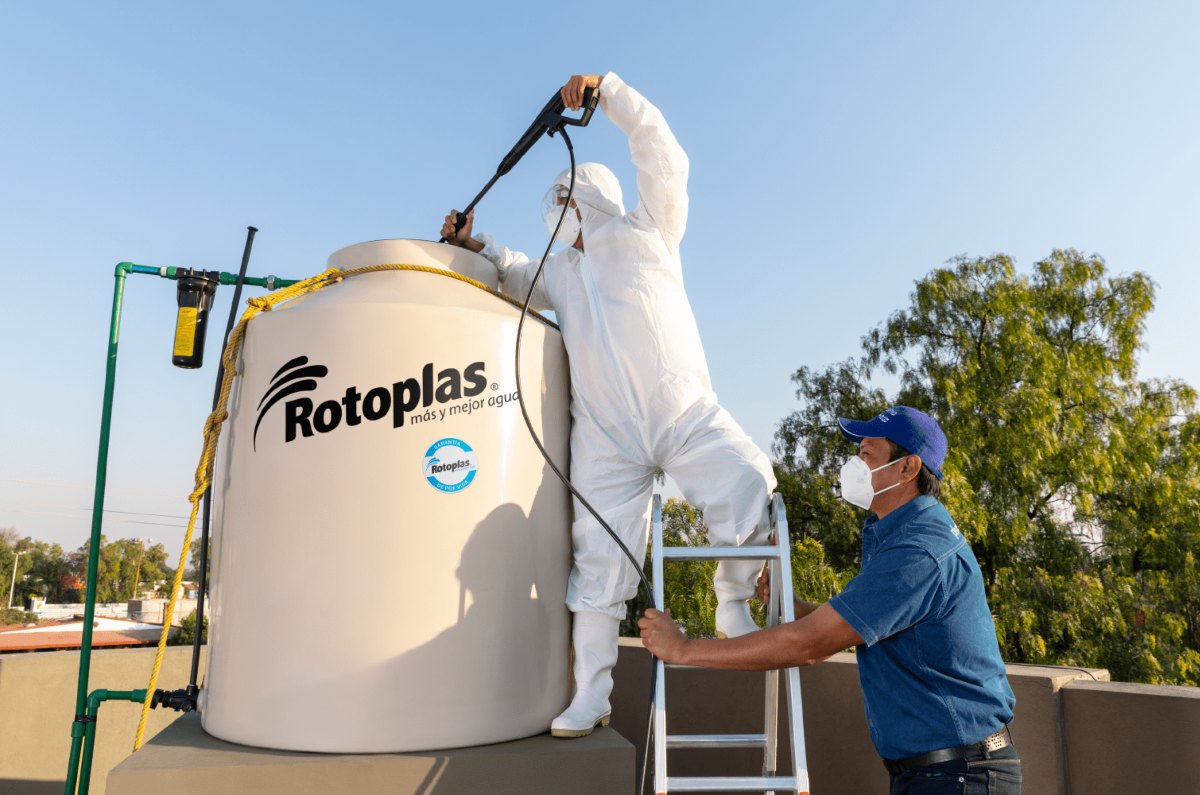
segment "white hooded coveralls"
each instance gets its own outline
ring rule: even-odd
[[[571,481],[637,557],[645,551],[655,470],[660,467],[676,481],[688,501],[702,510],[713,544],[730,545],[762,540],[756,535],[775,481],[769,459],[716,401],[695,319],[685,292],[678,248],[686,226],[688,160],[657,108],[610,72],[600,84],[600,109],[627,135],[637,175],[638,206],[626,214],[619,183],[612,171],[595,162],[578,165],[573,197],[579,208],[585,252],[570,248],[550,254],[530,306],[555,311],[568,355],[572,388]],[[568,582],[567,605],[574,612],[593,611],[623,619],[626,601],[635,595],[639,579],[632,566],[591,514],[576,499],[572,531],[575,563]],[[539,263],[480,234],[484,255],[496,265],[504,292],[523,301]],[[718,599],[747,599],[753,592],[753,575],[760,564],[742,562],[737,585],[717,580]],[[556,184],[569,185],[570,173],[558,176]]]

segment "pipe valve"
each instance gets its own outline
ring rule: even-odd
[[[198,688],[190,688],[171,691],[167,691],[160,689],[156,690],[151,701],[151,707],[156,708],[160,705],[167,708],[186,713],[187,712],[196,711]]]

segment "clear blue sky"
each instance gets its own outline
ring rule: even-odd
[[[1012,254],[1023,270],[1058,246],[1102,254],[1116,273],[1143,269],[1160,285],[1142,356],[1142,377],[1178,377],[1200,386],[1200,358],[1193,348],[1200,245],[1200,102],[1200,11],[1192,3],[695,3],[523,4],[278,3],[142,4],[8,3],[0,7],[0,308],[4,386],[0,391],[0,525],[75,549],[88,535],[114,265],[120,261],[237,270],[246,224],[260,227],[250,272],[298,277],[319,272],[328,254],[347,244],[385,237],[435,238],[442,214],[472,197],[551,92],[573,72],[615,71],[661,107],[691,159],[691,218],[683,249],[685,273],[718,395],[758,442],[769,449],[776,424],[796,404],[789,376],[800,365],[823,366],[855,354],[862,335],[906,302],[914,281],[955,255]],[[170,367],[175,283],[135,276],[127,287],[107,502],[108,537],[152,537],[177,553],[217,357],[196,373]],[[550,178],[566,165],[561,143],[545,140],[479,206],[477,226],[528,252],[544,244],[537,204]],[[574,137],[579,158],[609,163],[633,193],[625,143],[610,123],[600,118]],[[232,291],[226,287],[214,311],[210,347],[217,347]]]

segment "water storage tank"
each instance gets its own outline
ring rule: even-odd
[[[217,461],[208,668],[200,703],[203,728],[220,739],[255,746],[319,752],[396,752],[479,745],[542,733],[568,702],[569,617],[563,603],[570,563],[569,498],[529,438],[516,399],[514,346],[520,309],[485,290],[449,276],[416,271],[390,271],[353,276],[251,319]],[[531,316],[524,329],[522,381],[531,418],[556,462],[568,461],[569,389],[566,356],[557,329]],[[330,256],[330,265],[346,269],[391,262],[433,266],[495,286],[495,271],[485,259],[461,249],[429,242],[394,240],[353,245]]]

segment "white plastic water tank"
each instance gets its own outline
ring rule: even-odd
[[[540,734],[566,705],[568,694],[569,617],[563,603],[570,562],[569,499],[528,436],[516,398],[514,350],[519,308],[477,287],[446,276],[410,270],[358,275],[260,314],[249,323],[217,461],[208,667],[200,702],[204,730],[224,740],[255,746],[319,752],[397,752],[478,745]],[[564,468],[568,460],[569,391],[567,362],[558,331],[531,316],[522,335],[522,383],[529,412],[548,450]],[[495,287],[495,270],[485,259],[459,248],[421,241],[384,240],[335,251],[328,263],[344,269],[387,263],[427,265],[463,274]]]

